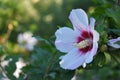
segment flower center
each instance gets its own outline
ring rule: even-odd
[[[82,32],[78,38],[77,36],[77,42],[74,43],[74,46],[80,49],[78,50],[83,53],[81,54],[85,54],[92,49],[93,45],[93,34],[90,32],[86,31],[82,31]]]
[[[78,43],[74,43],[74,46],[80,48],[81,49],[91,46],[91,42],[90,39],[87,39],[83,40]]]

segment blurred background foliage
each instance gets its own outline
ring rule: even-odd
[[[7,80],[5,79],[14,80],[72,80],[120,80],[120,70],[119,72],[120,66],[119,67],[120,62],[120,49],[114,49],[107,45],[108,40],[120,36],[120,0],[0,0],[0,57],[0,80]],[[56,30],[58,27],[69,26],[71,27],[72,25],[68,19],[69,14],[72,9],[77,9],[75,8],[80,8],[84,9],[87,13],[89,17],[91,16],[95,18],[97,22],[96,21],[96,25],[95,29],[99,32],[100,36],[99,47],[97,55],[96,55],[94,60],[90,65],[89,63],[85,69],[81,67],[78,69],[74,71],[64,70],[59,66],[59,57],[64,54],[56,50],[54,43],[55,38],[54,34]],[[33,51],[30,51],[20,47],[17,41],[18,34],[27,31],[29,31],[33,33],[38,42]],[[22,58],[27,65],[26,66],[22,68],[22,72],[18,78],[16,78],[13,74],[16,69],[16,62],[20,59],[18,58]],[[7,61],[9,62],[7,66],[3,66],[1,62]]]

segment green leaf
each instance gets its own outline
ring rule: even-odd
[[[116,26],[115,27],[120,29],[120,14],[119,16],[120,11],[120,7],[119,6],[117,10],[109,9],[106,10],[106,15],[107,13],[108,17],[111,17],[114,21],[116,24]]]
[[[118,29],[108,29],[109,34],[110,33],[113,32],[115,34],[120,36],[120,30]]]
[[[3,75],[1,71],[0,74],[0,79],[5,77]]]
[[[49,41],[39,36],[34,36],[37,40],[42,41],[49,45],[51,45]]]
[[[106,63],[109,63],[111,61],[111,57],[110,54],[109,54],[105,52],[104,52]]]
[[[10,80],[17,80],[15,76],[13,74],[16,69],[16,64],[15,64],[18,60],[20,56],[18,55],[10,55],[6,57],[5,60],[10,60],[9,64],[6,66],[5,65],[5,69],[7,72],[7,76],[8,76]]]
[[[120,49],[116,49],[118,50],[110,51],[109,52],[110,54],[112,59],[119,65],[120,63]]]

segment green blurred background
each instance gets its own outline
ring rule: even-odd
[[[68,18],[69,14],[72,9],[81,8],[87,11],[88,11],[89,7],[93,6],[95,4],[90,0],[0,0],[0,32],[2,36],[5,32],[6,34],[7,26],[10,24],[12,24],[14,28],[12,29],[14,29],[11,36],[10,40],[13,41],[15,41],[15,37],[17,36],[17,33],[21,32],[30,31],[36,34],[37,35],[49,37],[49,36],[54,35],[54,33],[57,28],[57,26],[68,26],[69,22],[70,23]]]
[[[6,54],[7,52],[7,55],[12,54],[27,54],[28,57],[33,58],[29,65],[24,68],[23,71],[24,72],[19,79],[16,79],[13,75],[14,70],[16,69],[15,64],[18,59],[21,55],[17,57],[12,55],[8,56],[8,58],[13,58],[13,62],[10,63],[9,67],[5,68],[8,73],[9,78],[11,78],[11,80],[23,80],[23,75],[30,73],[29,75],[30,75],[27,80],[42,80],[44,79],[39,79],[44,76],[47,78],[45,80],[70,80],[74,75],[74,73],[78,76],[76,80],[120,80],[120,67],[118,66],[120,63],[120,55],[115,55],[119,61],[118,63],[115,63],[111,57],[111,56],[112,55],[108,53],[115,53],[113,52],[105,51],[107,42],[109,38],[112,35],[112,38],[117,36],[120,35],[120,23],[119,25],[120,20],[119,16],[120,12],[120,7],[116,6],[118,7],[118,13],[117,11],[115,12],[113,7],[117,8],[114,6],[115,2],[120,1],[118,0],[0,0],[0,55],[5,53]],[[52,47],[47,44],[42,43],[42,41],[39,42],[33,51],[29,52],[30,51],[23,50],[18,47],[17,38],[19,33],[28,31],[32,32],[35,36],[40,36],[46,39],[52,38],[50,37],[53,36],[52,42],[54,43],[54,38],[55,40],[54,34],[56,30],[60,27],[68,26],[71,27],[72,25],[68,17],[69,16],[71,9],[81,8],[84,9],[87,13],[90,18],[90,14],[91,15],[97,19],[96,28],[99,33],[101,38],[99,42],[99,54],[95,57],[97,58],[93,61],[92,68],[93,69],[88,69],[91,68],[91,64],[89,65],[88,63],[88,68],[84,69],[80,67],[79,71],[78,69],[78,74],[76,74],[77,70],[75,71],[71,71],[63,70],[59,65],[59,57],[64,54],[58,51],[57,52],[54,45],[52,45]],[[54,55],[55,55],[55,57],[53,62],[48,72],[45,72],[49,63],[49,62]],[[47,43],[47,41],[39,38],[41,40],[43,40],[43,42]],[[29,61],[29,59],[25,59],[26,56],[23,58],[27,61]],[[104,50],[102,46],[106,46]],[[3,52],[2,47],[5,47]],[[111,30],[115,28],[117,29],[115,30]],[[1,78],[1,74],[0,72],[0,76]],[[110,64],[112,63],[113,65]],[[56,54],[55,53],[56,50]],[[47,77],[46,76],[47,73]]]

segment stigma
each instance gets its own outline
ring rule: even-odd
[[[86,40],[82,40],[82,41],[78,43],[74,43],[74,46],[79,48],[82,49],[87,47],[91,45],[91,43],[90,39],[84,39]]]

